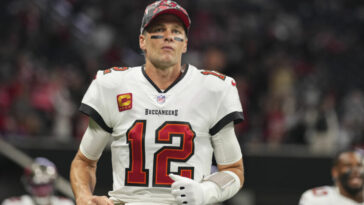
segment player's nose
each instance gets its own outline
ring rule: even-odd
[[[170,29],[166,29],[164,33],[164,40],[167,41],[173,41],[173,35],[171,30]]]

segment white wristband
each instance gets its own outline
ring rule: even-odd
[[[202,183],[202,187],[204,195],[204,200],[205,204],[207,204],[225,201],[225,200],[229,199],[235,195],[240,189],[240,180],[238,176],[233,172],[229,171],[222,171],[213,174],[206,177]]]

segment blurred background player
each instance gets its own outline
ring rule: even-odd
[[[25,188],[29,195],[24,195],[17,197],[12,197],[7,199],[3,201],[2,205],[74,205],[73,201],[69,199],[62,197],[56,196],[54,195],[55,187],[55,181],[58,176],[57,170],[55,164],[46,158],[39,157],[35,159],[34,163],[25,169],[21,180]]]
[[[333,165],[331,172],[334,182],[334,186],[324,186],[311,189],[303,193],[300,200],[299,205],[364,205],[364,193],[363,189],[364,181],[363,158],[362,155],[355,151],[345,151],[340,153],[335,157]]]

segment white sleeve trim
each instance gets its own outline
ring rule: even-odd
[[[212,144],[214,148],[214,154],[217,164],[222,165],[226,165],[234,163],[238,161],[242,158],[242,154],[241,150],[240,145],[235,134],[234,128],[234,124],[235,123],[231,122],[228,124],[216,134],[217,135],[212,136]]]
[[[104,149],[110,140],[111,134],[107,132],[102,128],[91,118],[89,118],[89,124],[83,136],[82,140],[80,144],[80,150],[85,156],[87,158],[91,160],[98,160],[100,157]]]

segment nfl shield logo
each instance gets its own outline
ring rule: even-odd
[[[158,95],[157,97],[157,101],[159,104],[163,104],[165,101],[165,95]]]

